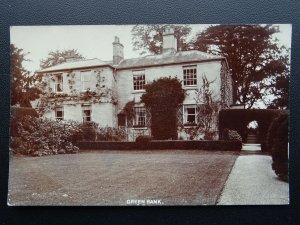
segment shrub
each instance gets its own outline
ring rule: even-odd
[[[82,123],[79,127],[79,128],[78,132],[75,135],[77,139],[77,143],[79,141],[85,140],[86,141],[95,141],[96,139],[97,134],[96,130],[98,129],[98,124],[94,122],[84,122],[86,123]]]
[[[34,108],[27,107],[23,107],[11,106],[11,118],[10,135],[13,137],[18,137],[21,135],[18,128],[19,127],[19,123],[23,123],[22,122],[26,116],[30,116],[36,118],[38,117],[38,115]]]
[[[18,132],[20,133],[20,137],[11,137],[11,142],[10,146],[14,153],[36,156],[49,155],[53,154],[66,153],[74,153],[78,152],[79,148],[73,145],[72,141],[73,135],[77,132],[78,128],[78,124],[73,122],[67,121],[54,121],[49,119],[45,119],[28,116],[24,116],[22,121],[18,123]]]
[[[135,141],[135,142],[140,143],[147,143],[151,141],[152,139],[152,137],[148,135],[140,135],[142,136],[138,136]]]
[[[235,130],[225,129],[224,132],[224,140],[231,141],[238,141],[242,142],[242,138],[240,134]]]
[[[274,170],[278,177],[282,179],[287,181],[288,179],[288,113],[282,113],[277,117],[273,120],[268,130],[267,139],[267,148],[271,151],[273,163],[272,164],[272,169]]]
[[[108,127],[101,127],[96,130],[97,136],[96,140],[99,141],[124,141],[126,138],[126,132],[124,130],[116,128]]]

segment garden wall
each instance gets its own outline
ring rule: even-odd
[[[130,142],[113,142],[107,141],[95,142],[91,141],[91,142],[86,141],[77,143],[77,146],[82,150],[161,150],[165,149],[180,150],[206,150],[229,151],[240,151],[242,147],[242,143],[238,141],[189,141],[173,140],[171,141],[151,141],[146,143]]]

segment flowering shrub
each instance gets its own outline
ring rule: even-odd
[[[22,120],[19,121],[17,125],[18,129],[18,133],[17,137],[12,137],[11,142],[11,147],[14,153],[36,156],[70,153],[74,153],[78,152],[79,148],[75,146],[72,142],[75,134],[79,129],[79,124],[73,121],[54,121],[49,119],[37,118],[29,116],[25,116]]]

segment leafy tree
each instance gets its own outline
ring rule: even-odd
[[[58,50],[49,52],[48,56],[44,59],[41,60],[40,65],[41,69],[43,69],[54,66],[55,65],[60,64],[67,61],[67,60],[71,58],[74,59],[84,59],[84,57],[79,53],[78,53],[76,49],[71,49],[69,50],[64,50],[62,51]]]
[[[148,52],[155,54],[159,54],[163,52],[162,51],[163,33],[166,27],[171,26],[174,30],[174,34],[177,40],[177,47],[183,50],[188,50],[188,45],[186,39],[188,35],[191,31],[191,27],[188,25],[173,25],[159,24],[154,25],[135,25],[131,31],[132,35],[133,47],[134,50],[143,50],[140,54],[144,54]]]
[[[177,110],[177,106],[182,103],[185,97],[185,92],[182,88],[180,81],[176,78],[161,78],[154,81],[150,84],[147,84],[145,88],[146,93],[142,95],[141,100],[146,106],[150,108],[151,115],[151,125],[152,135],[155,139],[159,140],[170,139],[177,139],[177,115],[176,117]]]
[[[32,74],[23,67],[23,62],[28,60],[25,56],[29,53],[24,53],[23,49],[18,48],[12,43],[10,47],[11,53],[11,71],[12,75],[11,84],[11,105],[19,105],[22,107],[32,107],[30,102],[38,98],[39,98],[40,91],[35,85],[40,79],[39,75],[35,74]]]
[[[211,26],[204,31],[198,34],[193,44],[193,48],[199,50],[226,57],[230,68],[233,80],[233,98],[234,102],[244,104],[250,109],[256,101],[264,97],[264,91],[267,87],[265,83],[265,79],[280,75],[286,72],[288,68],[286,58],[282,56],[283,52],[281,47],[279,49],[277,41],[272,41],[272,35],[279,31],[275,27],[268,25],[264,26],[260,25],[219,25],[215,26]]]

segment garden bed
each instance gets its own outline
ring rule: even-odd
[[[82,150],[141,150],[161,150],[165,149],[182,150],[205,150],[228,151],[240,151],[242,147],[242,143],[238,141],[193,141],[171,140],[167,140],[163,141],[138,142],[124,142],[102,141],[85,141],[77,143],[77,146]]]

